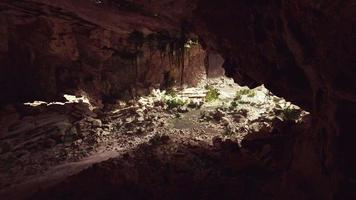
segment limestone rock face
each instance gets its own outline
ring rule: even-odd
[[[205,50],[223,54],[225,72],[239,84],[253,86],[263,84],[274,93],[291,101],[311,112],[313,119],[309,131],[296,135],[290,148],[293,153],[280,190],[287,196],[299,194],[298,199],[328,199],[335,198],[342,199],[355,188],[356,170],[356,161],[353,157],[355,136],[353,129],[356,116],[356,47],[356,2],[343,0],[323,1],[308,0],[292,1],[283,0],[277,1],[227,0],[214,1],[198,0],[140,0],[136,1],[118,0],[61,0],[33,0],[21,1],[5,0],[0,2],[0,87],[1,95],[0,102],[9,102],[45,99],[53,100],[66,91],[73,93],[82,90],[99,99],[109,100],[136,93],[132,88],[158,84],[168,85],[172,82],[195,84],[195,77],[204,75],[205,53],[199,45],[177,55],[156,46],[151,50],[148,41],[142,44],[138,32],[143,34],[145,38],[152,34],[167,32],[158,41],[165,41],[168,35],[179,40],[181,33],[188,29],[193,30],[199,37]],[[306,190],[311,191],[308,197],[304,196]],[[284,186],[290,186],[287,190]]]
[[[352,181],[355,177],[356,162],[352,157],[353,142],[355,138],[352,121],[356,116],[355,91],[356,59],[355,55],[356,49],[354,45],[356,41],[356,22],[355,17],[356,3],[352,1],[315,1],[309,0],[292,2],[288,1],[244,1],[225,0],[221,1],[199,1],[194,17],[196,29],[209,48],[215,49],[225,56],[226,60],[224,65],[227,75],[233,77],[236,82],[252,86],[263,83],[274,93],[294,102],[310,111],[313,116],[312,128],[308,132],[298,135],[293,148],[294,154],[286,181],[299,182],[305,181],[318,198],[325,199],[332,199],[332,194],[350,191]],[[338,180],[343,179],[344,185],[338,188]]]
[[[89,94],[93,99],[108,101],[112,99],[138,95],[137,88],[147,88],[151,86],[161,87],[173,84],[183,84],[194,85],[205,76],[205,69],[204,64],[205,52],[198,43],[184,47],[183,30],[178,22],[171,22],[163,16],[155,16],[154,8],[146,8],[139,3],[137,5],[126,1],[95,1],[83,0],[74,2],[70,1],[1,1],[0,6],[1,10],[0,41],[1,84],[0,89],[2,93],[0,102],[20,102],[32,100],[56,100],[65,93],[77,93],[82,90]]]

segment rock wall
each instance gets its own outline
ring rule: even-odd
[[[137,28],[146,35],[166,30],[171,33],[179,33],[184,23],[193,28],[203,41],[202,45],[206,50],[219,52],[225,59],[224,67],[227,74],[240,84],[254,86],[262,83],[274,93],[296,103],[312,113],[313,118],[311,128],[306,132],[295,136],[294,143],[289,149],[293,153],[278,193],[292,199],[347,199],[355,186],[356,174],[356,163],[353,157],[353,142],[356,138],[353,129],[353,123],[356,118],[356,82],[353,78],[356,74],[356,49],[354,45],[356,41],[356,2],[349,0],[319,1],[313,0],[291,1],[284,0],[276,1],[226,0],[214,1],[194,0],[160,1],[162,0],[138,1],[110,0],[97,1],[85,0],[72,1],[68,0],[59,1],[51,0],[7,1],[0,2],[1,13],[0,38],[1,81],[2,101],[21,101],[33,99],[51,99],[62,92],[79,88],[84,89],[93,96],[111,98],[122,95],[122,88],[128,88],[134,80],[159,80],[154,77],[164,71],[161,66],[169,66],[161,63],[168,63],[169,55],[160,59],[161,52],[156,52],[153,61],[147,64],[148,68],[136,70],[131,66],[139,66],[147,60],[147,51],[143,50],[143,59],[122,59],[133,55],[121,50],[138,52],[135,46],[127,47],[127,38]],[[204,56],[198,56],[201,49],[191,57],[200,60]],[[193,77],[195,73],[188,73],[185,77]],[[170,80],[169,72],[165,79]]]
[[[352,125],[356,115],[355,89],[356,61],[355,53],[356,31],[356,22],[355,17],[356,5],[355,1],[315,1],[311,0],[297,1],[244,1],[224,0],[216,2],[199,1],[195,14],[194,21],[196,25],[196,30],[210,48],[218,50],[227,60],[224,65],[228,75],[234,78],[236,82],[252,86],[262,83],[274,93],[294,102],[311,112],[313,116],[312,129],[295,137],[295,143],[292,148],[294,153],[281,192],[290,198],[303,199],[307,198],[306,191],[315,199],[346,199],[351,198],[351,188],[355,186],[355,175],[356,163],[353,157],[353,143],[355,136]]]
[[[83,90],[95,100],[113,101],[118,98],[126,98],[147,93],[149,87],[165,87],[184,84],[193,85],[197,84],[199,80],[205,77],[205,69],[204,64],[205,52],[197,42],[185,47],[184,46],[187,39],[180,28],[164,30],[170,26],[162,24],[161,30],[149,30],[145,27],[154,28],[152,20],[148,20],[144,26],[135,26],[131,25],[137,22],[137,17],[128,17],[120,29],[111,29],[102,24],[96,24],[96,21],[87,21],[84,16],[79,17],[81,11],[74,13],[52,5],[52,0],[47,5],[32,1],[21,2],[17,1],[7,1],[0,4],[1,9],[0,16],[1,23],[0,28],[0,40],[1,50],[0,55],[1,73],[0,78],[1,82],[0,87],[2,93],[0,102],[21,102],[35,100],[44,100],[51,101],[60,99],[64,93],[76,94]],[[107,8],[86,0],[84,4],[79,4],[83,7],[88,6],[100,9],[96,14]]]
[[[224,61],[225,61],[223,57],[219,54],[215,52],[207,52],[207,54],[205,58],[205,65],[207,68],[207,78],[217,78],[223,76],[225,76],[225,71],[223,67]]]

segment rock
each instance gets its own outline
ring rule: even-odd
[[[244,123],[245,123],[247,119],[246,117],[240,114],[235,114],[233,115],[233,119],[235,122]]]
[[[85,131],[81,132],[80,132],[78,136],[81,138],[83,138],[87,137],[90,133]]]
[[[144,117],[138,117],[137,120],[138,122],[142,122],[145,121]]]
[[[143,133],[147,130],[145,128],[141,127],[137,127],[136,129],[136,133],[141,134],[139,133]]]
[[[27,150],[33,150],[38,148],[38,144],[35,142],[31,142],[27,143],[24,145]]]
[[[177,111],[181,113],[185,113],[189,111],[187,107],[185,106],[181,106],[177,108]]]
[[[190,108],[195,109],[200,109],[204,103],[203,101],[193,100],[191,100],[188,104],[187,106]]]
[[[44,146],[47,148],[51,148],[55,146],[57,143],[57,141],[53,139],[50,138],[48,139],[44,142]]]
[[[91,123],[86,121],[87,120],[81,120],[77,122],[76,121],[75,125],[78,131],[80,132],[89,131],[92,127],[91,128]]]
[[[102,121],[99,119],[93,119],[92,124],[94,127],[101,127],[102,125]]]
[[[226,116],[226,113],[223,111],[219,109],[217,109],[213,116],[214,119],[218,121],[219,121],[223,118],[222,117]]]
[[[222,143],[222,139],[218,136],[214,136],[212,139],[212,143],[214,147],[219,148],[220,148]]]
[[[249,126],[249,129],[253,132],[258,132],[262,134],[263,133],[268,133],[270,132],[272,128],[271,127],[268,123],[264,122],[255,122]]]
[[[239,151],[240,147],[238,143],[236,143],[229,139],[226,140],[221,143],[221,147],[225,150],[233,152]]]
[[[248,116],[248,112],[250,112],[246,109],[241,109],[236,113],[239,114],[246,118]]]
[[[222,117],[221,120],[222,125],[227,126],[231,124],[231,121],[226,117]]]
[[[134,131],[128,131],[125,133],[130,135],[134,133]]]
[[[144,110],[145,109],[141,108],[136,110],[136,114],[141,117],[144,116]]]
[[[63,136],[63,139],[62,139],[65,146],[70,146],[75,140],[75,136],[73,135],[67,135]]]
[[[82,144],[83,140],[81,139],[77,139],[79,140],[74,141],[74,145],[78,146]]]
[[[0,144],[0,154],[6,153],[10,151],[11,151],[11,147],[10,143],[6,141],[2,141]]]
[[[135,120],[134,119],[133,117],[129,117],[125,119],[126,123],[131,123]]]
[[[1,134],[1,138],[12,137],[19,134],[26,132],[28,132],[36,128],[35,124],[32,122],[23,121],[23,122],[16,124],[12,126],[10,126],[9,131],[5,133]]]
[[[236,126],[230,123],[231,124],[226,125],[225,130],[227,135],[229,135],[237,133],[237,129],[238,130]]]
[[[153,105],[155,106],[153,107],[164,107],[165,105],[166,104],[162,101],[160,100],[158,101],[154,101]]]
[[[112,126],[110,125],[104,125],[102,126],[103,130],[108,131],[112,130]]]
[[[76,128],[74,127],[71,128],[67,131],[66,135],[77,135],[78,133]]]
[[[60,132],[66,132],[71,126],[72,128],[72,124],[68,122],[59,122],[54,125]]]
[[[266,157],[266,155],[270,154],[272,151],[272,146],[269,144],[267,144],[263,146],[261,153],[260,153],[262,157]]]
[[[119,100],[116,102],[116,104],[118,107],[119,108],[124,108],[128,105],[123,101]]]

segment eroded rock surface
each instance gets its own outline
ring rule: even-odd
[[[292,2],[285,0],[271,2],[263,1],[233,0],[209,1],[202,0],[148,1],[103,0],[99,1],[84,0],[76,1],[46,1],[42,0],[14,1],[1,1],[0,49],[2,102],[58,98],[65,90],[74,93],[79,89],[84,89],[96,99],[110,99],[122,95],[122,88],[130,87],[137,79],[141,82],[160,82],[165,77],[156,78],[161,72],[161,66],[167,67],[167,58],[159,59],[161,52],[154,52],[153,59],[146,59],[150,54],[144,46],[144,59],[147,63],[143,64],[141,59],[134,59],[134,64],[123,57],[138,53],[137,46],[127,44],[130,34],[137,29],[145,35],[162,31],[166,31],[178,38],[180,33],[188,27],[200,36],[202,46],[207,50],[220,53],[225,59],[225,72],[238,83],[256,86],[262,83],[275,94],[282,96],[311,112],[313,118],[311,128],[294,136],[289,149],[293,151],[293,156],[282,177],[283,183],[276,191],[284,198],[311,199],[346,199],[351,197],[355,183],[355,172],[356,164],[353,153],[355,137],[353,124],[356,117],[355,94],[355,53],[356,33],[355,2],[350,0],[320,1],[308,0]],[[196,51],[196,63],[204,62],[200,47]],[[145,66],[139,70],[134,70],[138,66]],[[167,73],[167,80],[171,80]]]

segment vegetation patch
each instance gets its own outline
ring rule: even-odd
[[[205,100],[207,101],[205,102],[211,102],[216,100],[220,98],[219,97],[220,93],[219,93],[218,89],[215,88],[211,86],[208,85],[204,88],[207,90],[208,90],[206,94]]]
[[[177,108],[180,107],[184,106],[187,102],[180,98],[176,97],[174,98],[169,98],[165,100],[165,102],[167,105],[169,109]]]
[[[241,100],[243,96],[246,96],[250,98],[254,97],[256,94],[257,93],[253,90],[249,89],[240,89],[242,90],[238,90],[235,95],[235,100]]]
[[[166,95],[170,96],[174,98],[177,97],[177,92],[173,87],[169,87],[168,89],[167,87],[166,94]]]

